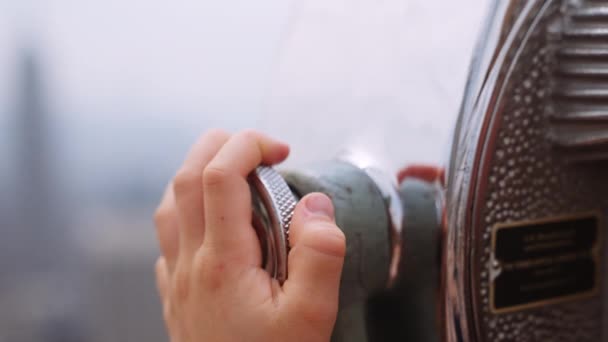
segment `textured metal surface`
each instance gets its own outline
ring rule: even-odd
[[[590,158],[588,146],[601,151],[601,136],[607,131],[596,126],[581,129],[582,121],[603,120],[603,105],[605,90],[601,72],[596,74],[588,70],[601,69],[602,64],[567,63],[564,55],[593,53],[604,59],[601,44],[571,44],[573,40],[586,39],[590,42],[608,37],[608,30],[598,27],[604,20],[606,10],[600,2],[594,2],[592,7],[581,1],[503,1],[504,7],[496,6],[492,24],[487,27],[503,34],[490,36],[495,43],[485,42],[476,61],[491,60],[487,65],[474,64],[471,84],[480,84],[477,88],[469,86],[455,138],[448,188],[448,233],[446,256],[446,332],[448,341],[602,341],[603,302],[597,297],[498,314],[490,310],[490,285],[501,269],[496,269],[491,244],[492,231],[496,225],[589,212],[607,213],[608,167],[596,157]],[[571,21],[593,17],[593,28],[573,25]],[[580,157],[593,163],[580,164],[571,163],[573,157]],[[556,121],[572,121],[572,126],[559,126]],[[564,154],[563,145],[576,149]]]
[[[297,200],[281,176],[271,167],[260,166],[249,177],[253,190],[254,225],[258,233],[259,238],[267,241],[261,241],[265,258],[265,269],[274,277],[282,283],[287,277],[287,255],[289,247],[288,239],[289,228]]]
[[[270,167],[261,166],[257,168],[256,173],[262,183],[266,188],[272,202],[274,208],[277,212],[284,234],[288,239],[289,233],[289,229],[297,201],[287,184],[280,174]]]
[[[477,307],[481,308],[480,337],[487,341],[545,341],[550,340],[573,341],[599,341],[601,334],[601,305],[597,299],[544,307],[500,315],[489,313],[489,286],[494,271],[490,243],[491,232],[495,224],[555,216],[560,214],[584,212],[597,207],[598,196],[589,190],[590,182],[583,182],[580,178],[585,172],[566,165],[554,152],[550,141],[546,139],[548,123],[545,114],[545,107],[550,98],[548,90],[552,77],[553,60],[546,39],[546,30],[557,8],[546,9],[536,26],[531,25],[529,38],[523,43],[521,54],[514,62],[512,74],[506,85],[501,109],[495,123],[495,144],[488,153],[487,181],[480,179],[478,201],[480,209],[475,220],[477,242],[472,259],[476,260],[473,268],[472,281]],[[581,196],[586,186],[586,196]]]
[[[563,149],[563,153],[572,161],[584,161],[608,159],[608,46],[605,42],[608,38],[608,3],[570,1],[565,5],[561,16],[555,23],[549,33],[549,44],[556,53],[556,66],[552,73],[553,100],[547,107],[553,128],[549,134],[554,143]]]
[[[443,245],[443,259],[442,290],[444,297],[442,305],[443,327],[443,339],[450,342],[457,341],[479,341],[477,316],[473,302],[470,274],[472,245],[475,238],[472,233],[471,210],[478,170],[484,145],[483,141],[488,133],[488,121],[492,116],[493,107],[501,92],[500,85],[507,79],[508,68],[504,67],[517,51],[517,44],[526,32],[521,29],[525,24],[524,18],[534,15],[542,5],[542,1],[494,1],[490,9],[475,52],[463,100],[461,112],[455,129],[449,166],[447,171],[446,212],[447,217]]]

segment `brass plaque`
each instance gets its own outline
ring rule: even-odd
[[[600,216],[595,213],[577,216],[561,217],[542,220],[496,225],[493,231],[492,244],[494,261],[491,266],[494,276],[490,289],[490,302],[492,312],[496,314],[522,310],[595,295],[599,288],[601,225]]]

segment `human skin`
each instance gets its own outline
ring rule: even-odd
[[[171,182],[155,214],[155,221],[161,254],[156,264],[157,283],[163,307],[163,314],[171,342],[290,341],[329,342],[338,309],[338,292],[345,251],[345,236],[335,223],[333,205],[327,196],[317,193],[307,195],[297,204],[291,226],[290,239],[291,249],[288,256],[289,278],[281,285],[261,268],[262,260],[259,242],[251,222],[251,196],[246,176],[260,164],[272,165],[283,161],[289,154],[288,146],[255,131],[244,131],[233,135],[215,130],[206,133],[195,143],[178,172]]]

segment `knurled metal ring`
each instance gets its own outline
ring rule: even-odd
[[[261,166],[249,175],[249,183],[251,188],[253,213],[252,222],[261,244],[263,259],[263,266],[267,272],[282,284],[287,278],[287,258],[289,247],[289,229],[294,210],[297,203],[297,199],[281,175],[271,167]]]

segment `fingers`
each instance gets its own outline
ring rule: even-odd
[[[167,299],[167,295],[169,290],[168,285],[169,287],[169,277],[167,265],[165,257],[160,257],[157,261],[155,265],[155,269],[157,288],[163,305]]]
[[[174,270],[178,254],[179,238],[178,220],[172,184],[169,184],[154,217],[156,227],[157,237],[159,242],[161,253],[166,261],[167,267],[170,273]]]
[[[288,147],[284,144],[256,132],[246,131],[235,135],[226,143],[204,170],[203,179],[205,206],[205,224],[207,228],[204,244],[205,248],[212,249],[214,254],[219,257],[226,257],[230,254],[237,255],[248,263],[259,266],[261,262],[260,248],[255,232],[251,226],[251,196],[248,183],[246,178],[258,165],[278,163],[286,158],[289,152]]]
[[[210,131],[202,136],[192,148],[188,154],[184,163],[174,179],[173,186],[177,208],[180,227],[179,249],[180,259],[187,263],[191,261],[193,255],[203,242],[204,236],[204,202],[202,177],[204,168],[209,163],[230,137],[228,133],[221,131]]]
[[[342,231],[335,225],[333,205],[328,197],[322,194],[315,193],[308,195],[302,199],[296,208],[291,225],[290,236],[291,249],[288,259],[289,276],[283,287],[285,293],[296,309],[301,306],[316,308],[311,316],[334,317],[338,306],[338,295],[342,268],[346,251],[345,237]]]
[[[164,321],[171,335],[172,329],[171,330],[172,323],[171,314],[170,281],[170,277],[165,258],[161,256],[157,261],[155,265],[155,271],[157,287],[162,307]],[[172,341],[175,339],[171,339]]]

